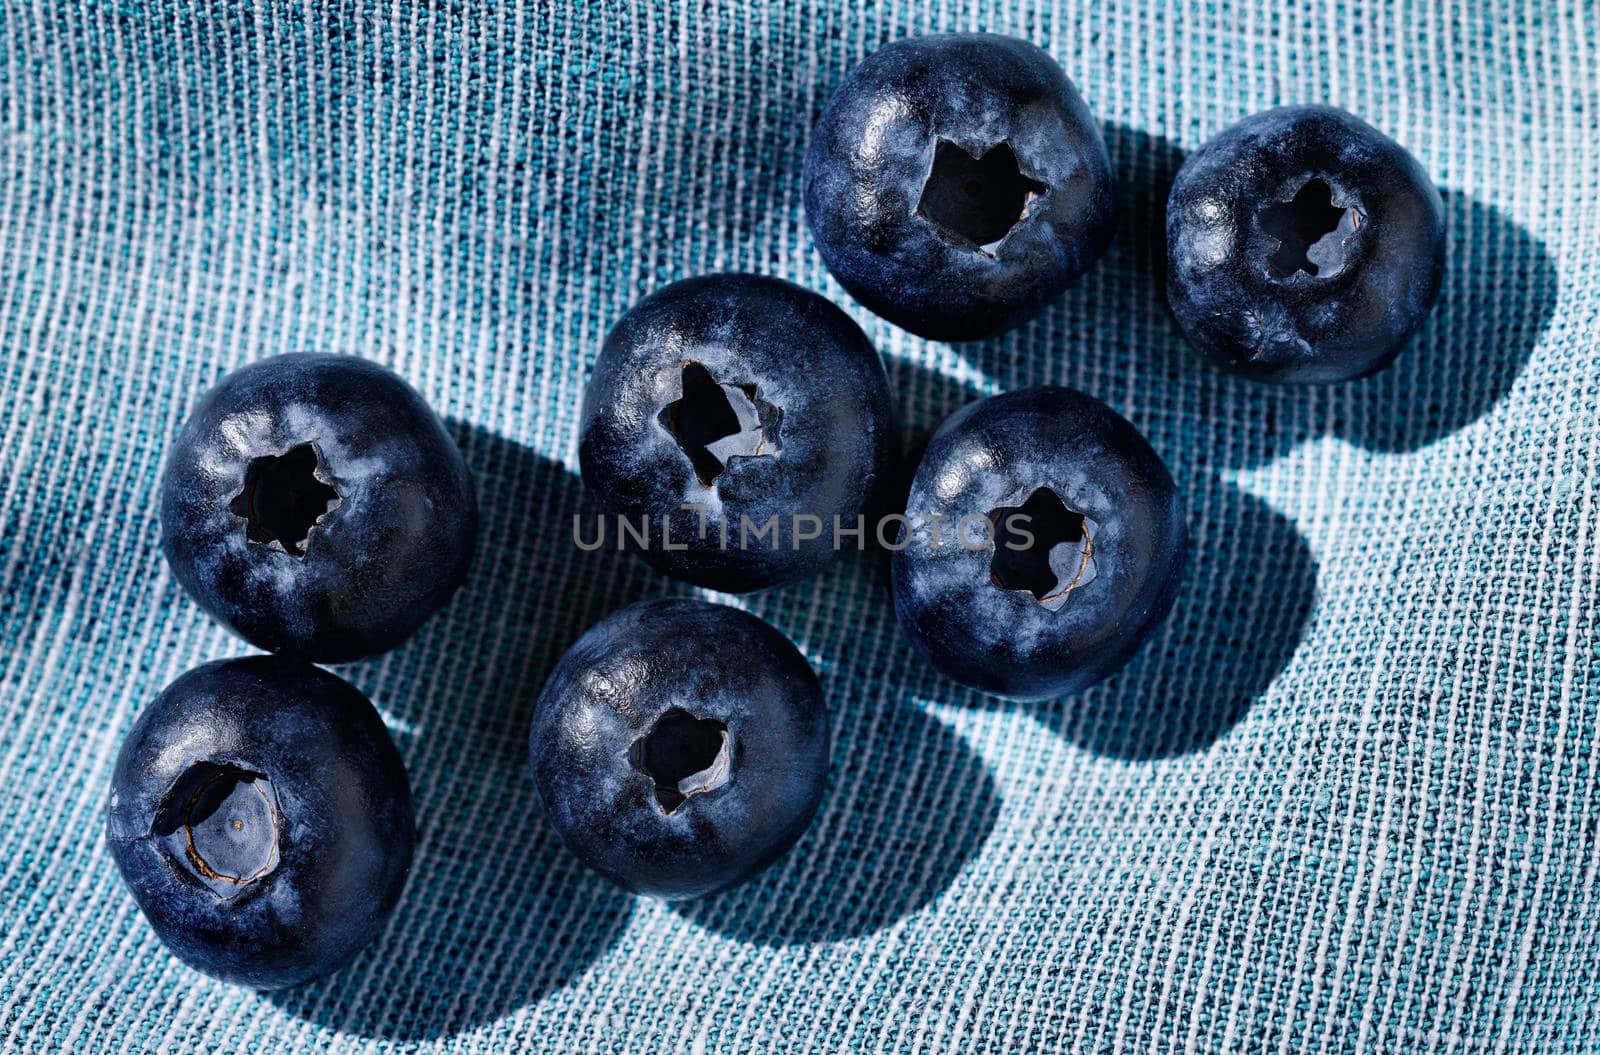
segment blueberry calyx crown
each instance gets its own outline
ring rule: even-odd
[[[942,138],[936,144],[933,160],[915,212],[949,238],[971,246],[988,257],[1023,218],[1031,201],[1046,194],[1048,186],[1023,174],[1010,143],[1003,141],[976,157],[960,146]]]
[[[683,363],[680,398],[667,404],[658,415],[658,423],[669,432],[693,466],[699,482],[708,489],[729,466],[734,457],[769,457],[778,454],[778,430],[782,415],[781,409],[761,399],[756,384],[745,382],[720,382],[703,363],[691,360]]]
[[[714,719],[697,717],[682,708],[675,707],[666,711],[648,732],[635,741],[629,752],[634,767],[652,781],[657,804],[665,814],[671,815],[692,796],[713,791],[727,784],[730,775],[731,759],[728,731],[725,724]]]
[[[1289,200],[1267,202],[1260,210],[1259,221],[1262,231],[1279,244],[1267,261],[1268,272],[1273,278],[1288,279],[1300,271],[1313,277],[1334,275],[1344,267],[1348,254],[1348,244],[1366,217],[1354,204],[1334,204],[1335,192],[1327,181],[1313,176],[1304,182]]]
[[[229,511],[245,522],[247,540],[270,546],[275,543],[291,556],[303,559],[313,529],[341,504],[342,498],[324,477],[320,455],[312,442],[304,442],[280,454],[253,458],[247,467],[242,488],[229,504]]]
[[[276,869],[280,858],[279,838],[283,826],[276,793],[267,775],[235,764],[204,761],[193,763],[173,786],[156,815],[152,831],[193,876],[225,900],[236,896]]]
[[[1039,487],[1019,506],[997,507],[986,516],[993,528],[994,550],[990,568],[992,582],[1003,591],[1028,591],[1041,606],[1055,612],[1064,605],[1070,593],[1095,578],[1093,535],[1098,528],[1089,518],[1067,506],[1051,488]]]

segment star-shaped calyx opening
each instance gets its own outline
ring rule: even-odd
[[[720,382],[704,364],[689,360],[682,367],[680,398],[664,406],[657,420],[672,436],[693,467],[700,484],[710,488],[736,457],[772,457],[779,452],[778,433],[782,415],[781,409],[761,399],[757,386],[749,382]]]
[[[170,789],[154,819],[152,832],[167,848],[173,859],[221,898],[232,899],[275,870],[280,860],[280,837],[283,827],[278,798],[270,779],[263,773],[233,763],[202,761],[191,764]]]
[[[303,557],[313,528],[340,504],[341,499],[337,491],[323,479],[319,456],[313,444],[308,441],[279,454],[253,458],[247,467],[242,488],[229,504],[229,510],[244,521],[248,541],[267,545],[275,543],[292,556]]]
[[[990,255],[1024,217],[1031,201],[1047,193],[1047,185],[1023,175],[1012,147],[1003,141],[977,158],[958,145],[942,138],[936,145],[932,164],[918,203],[916,212],[948,237]]]
[[[727,727],[720,721],[696,716],[681,708],[674,707],[666,711],[646,734],[635,741],[631,749],[631,760],[635,768],[651,780],[656,801],[664,813],[671,815],[691,797],[712,791],[725,785],[729,779],[731,762]]]
[[[1260,214],[1260,225],[1263,232],[1279,243],[1266,262],[1269,272],[1275,278],[1288,278],[1300,271],[1312,277],[1337,273],[1345,264],[1350,239],[1366,218],[1354,205],[1335,205],[1333,188],[1325,180],[1314,178],[1304,183],[1290,200],[1266,203]]]
[[[990,569],[992,581],[1000,590],[1028,591],[1041,606],[1058,611],[1071,592],[1094,579],[1093,538],[1097,526],[1082,514],[1067,507],[1052,489],[1040,486],[1020,506],[998,507],[987,515],[994,528],[994,546]]]

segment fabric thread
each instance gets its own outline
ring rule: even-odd
[[[0,967],[0,1046],[9,1051],[437,1050],[467,1052],[898,1051],[1579,1053],[1600,1050],[1596,618],[1600,429],[1600,73],[1592,4],[1322,0],[829,3],[331,0],[0,0]],[[572,547],[576,423],[585,373],[611,322],[666,281],[719,269],[773,273],[825,293],[855,316],[885,355],[906,424],[922,432],[977,395],[1050,381],[1102,397],[1145,432],[1184,488],[1195,552],[1174,616],[1126,670],[1080,698],[1026,706],[987,699],[937,678],[897,632],[878,561],[849,554],[818,579],[740,601],[792,637],[817,667],[830,703],[836,747],[819,820],[790,857],[749,885],[708,902],[669,907],[620,894],[562,852],[538,815],[523,759],[530,709],[547,670],[582,629],[627,601],[680,590],[630,557]],[[245,651],[187,601],[160,559],[157,495],[164,452],[201,392],[228,370],[269,354],[307,350],[359,353],[393,366],[446,416],[477,476],[484,521],[477,565],[459,598],[399,652],[338,670],[377,702],[407,759],[421,837],[408,891],[386,932],[344,972],[299,990],[263,996],[211,982],[166,954],[123,889],[102,839],[111,760],[138,710],[184,669]],[[810,124],[850,66],[888,39],[944,29],[1004,31],[1039,43],[1065,65],[1104,127],[1126,202],[1109,256],[1041,318],[1004,338],[957,346],[924,343],[869,316],[827,276],[803,226],[798,179]],[[1185,153],[1247,113],[1293,101],[1343,105],[1409,147],[1444,190],[1451,242],[1443,299],[1420,337],[1384,375],[1328,389],[1276,389],[1225,376],[1202,363],[1165,316],[1153,266],[1163,189]]]

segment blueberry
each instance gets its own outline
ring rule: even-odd
[[[848,291],[871,310],[909,331],[934,340],[968,340],[1004,331],[1038,312],[1105,252],[1116,225],[1117,200],[1110,160],[1098,129],[1077,89],[1048,54],[1023,40],[990,34],[939,34],[900,40],[881,48],[851,71],[815,127],[804,163],[804,201],[814,240],[829,269]]]
[[[822,796],[830,742],[823,696],[811,668],[787,638],[757,617],[731,607],[683,598],[642,602],[619,611],[588,630],[563,657],[542,690],[530,735],[531,769],[548,817],[566,845],[586,864],[629,890],[665,899],[694,898],[736,885],[787,852],[808,826]]]
[[[1444,264],[1445,222],[1440,195],[1416,160],[1397,143],[1348,113],[1326,106],[1280,108],[1250,116],[1214,138],[1189,158],[1174,180],[1167,207],[1168,301],[1189,340],[1221,366],[1264,381],[1307,383],[1343,381],[1369,375],[1387,366],[1429,314],[1439,292]]]
[[[1023,699],[1044,699],[1080,691],[1120,668],[1165,616],[1173,603],[1186,560],[1186,526],[1174,482],[1158,456],[1131,424],[1094,398],[1068,388],[1046,386],[981,399],[952,415],[932,438],[914,477],[892,567],[896,614],[912,641],[937,669],[958,682],[990,693]]]
[[[835,556],[834,527],[851,530],[888,467],[895,439],[887,376],[882,361],[860,329],[840,310],[822,298],[787,282],[753,275],[722,274],[677,281],[646,298],[617,322],[598,356],[584,399],[579,452],[583,480],[603,513],[621,515],[650,534],[642,555],[659,571],[701,586],[731,592],[756,590],[815,574]]]
[[[140,715],[117,757],[108,809],[108,844],[124,880],[161,940],[186,964],[225,981],[264,990],[290,986],[338,969],[372,940],[400,896],[412,857],[415,827],[405,769],[380,717],[364,695],[333,674],[285,657],[261,656],[208,663],[179,677]]]
[[[452,596],[467,572],[477,536],[477,505],[468,468],[442,424],[421,397],[395,374],[372,362],[349,356],[292,354],[260,361],[229,374],[202,399],[169,454],[162,486],[161,517],[165,555],[177,579],[205,610],[255,646],[319,662],[343,662],[383,652],[401,643]]]

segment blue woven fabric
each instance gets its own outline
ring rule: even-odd
[[[1584,1052],[1600,1038],[1597,464],[1600,454],[1600,73],[1593,6],[1581,1],[1454,5],[1377,0],[850,4],[348,0],[0,0],[0,1035],[7,1050],[246,1052],[316,1047],[558,1051]],[[830,789],[816,824],[789,858],[738,892],[678,908],[628,897],[583,870],[542,825],[523,763],[531,703],[557,655],[585,626],[628,600],[679,590],[631,558],[573,550],[575,419],[585,372],[612,320],[659,284],[719,268],[774,273],[826,293],[853,313],[885,354],[905,420],[924,429],[975,395],[1051,380],[1103,397],[1146,432],[1185,490],[1195,550],[1174,617],[1127,670],[1079,699],[1011,706],[937,678],[897,633],[878,564],[849,555],[818,579],[741,602],[792,636],[820,671],[835,727]],[[140,707],[185,668],[244,650],[188,603],[160,560],[155,498],[164,451],[199,393],[232,367],[290,349],[360,353],[394,366],[446,415],[479,479],[484,518],[479,561],[459,599],[401,651],[341,670],[383,710],[413,775],[421,833],[414,873],[392,925],[348,970],[310,987],[268,997],[209,982],[166,954],[121,886],[102,840],[102,813],[113,754]],[[882,41],[952,27],[1010,32],[1041,44],[1062,62],[1101,119],[1128,206],[1111,254],[1042,318],[1005,338],[954,347],[915,340],[860,311],[824,272],[803,225],[798,182],[807,129],[846,70]],[[1396,367],[1371,381],[1311,391],[1259,387],[1205,367],[1164,316],[1150,266],[1162,187],[1186,152],[1243,115],[1279,103],[1327,101],[1351,109],[1409,146],[1444,189],[1452,246],[1439,310]]]

